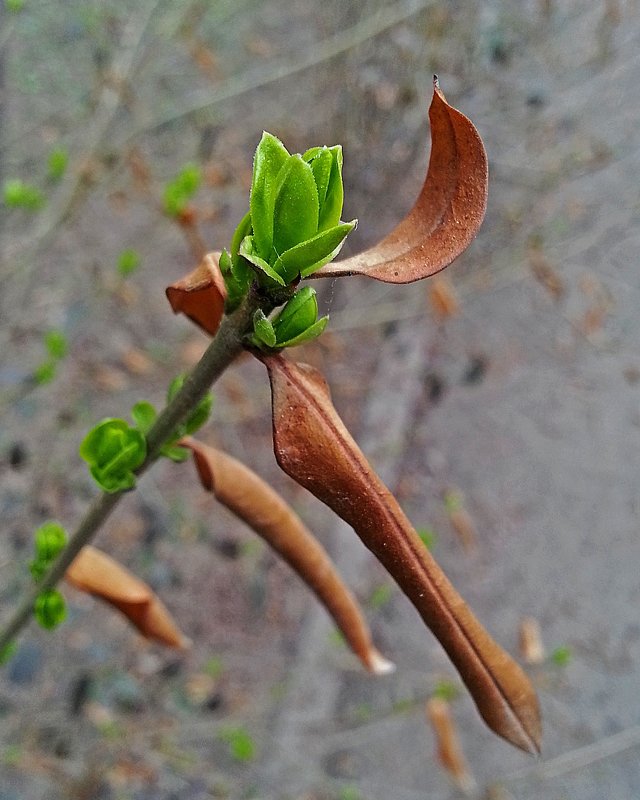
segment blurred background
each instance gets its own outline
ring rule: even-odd
[[[4,0],[0,9],[0,182],[2,186],[0,328],[0,615],[6,619],[28,585],[33,529],[51,517],[72,529],[96,491],[76,452],[86,430],[103,416],[123,416],[139,398],[161,404],[169,378],[193,365],[207,344],[205,336],[169,311],[163,288],[194,267],[197,247],[222,248],[247,208],[252,155],[263,128],[281,137],[291,152],[341,142],[345,153],[346,219],[360,218],[348,252],[375,242],[409,210],[424,179],[429,145],[427,114],[434,71],[449,101],[473,120],[486,143],[491,168],[489,208],[480,236],[440,278],[404,287],[345,278],[317,285],[331,325],[321,340],[295,354],[325,371],[340,413],[450,577],[494,636],[524,664],[540,693],[545,728],[542,758],[535,762],[488,732],[439,646],[410,605],[349,529],[278,470],[271,450],[269,393],[263,366],[247,358],[218,382],[213,420],[202,436],[250,464],[286,496],[328,548],[364,606],[378,647],[398,665],[395,675],[375,679],[363,673],[305,587],[246,529],[200,490],[191,465],[160,464],[144,478],[100,534],[97,542],[155,587],[195,645],[179,656],[144,642],[117,614],[68,588],[69,621],[52,635],[30,626],[0,678],[0,800],[264,798],[268,800],[441,800],[467,794],[486,800],[632,800],[640,795],[640,646],[638,554],[640,419],[639,212],[640,206],[640,4],[637,0],[338,2],[117,0],[111,3]],[[447,700],[467,767],[453,776],[443,767],[424,705],[434,696]],[[171,215],[171,193],[186,173],[194,191],[179,216]],[[518,642],[527,616],[540,626],[539,652]]]

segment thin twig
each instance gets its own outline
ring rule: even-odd
[[[186,417],[213,384],[242,351],[244,335],[249,328],[254,312],[258,305],[258,298],[251,291],[245,302],[235,313],[224,319],[216,336],[173,400],[163,409],[147,436],[147,458],[136,474],[141,475],[157,459],[162,445],[172,437],[176,428]],[[71,537],[67,545],[45,576],[27,595],[13,615],[0,635],[0,653],[31,620],[35,602],[40,593],[55,586],[65,574],[66,570],[83,546],[90,542],[119,502],[127,492],[121,491],[109,494],[103,492],[94,501]]]
[[[186,107],[132,131],[119,145],[121,147],[141,135],[181,120],[228,100],[288,77],[329,60],[347,51],[378,35],[422,11],[432,4],[433,0],[412,0],[412,2],[397,2],[362,20],[346,30],[340,31],[321,42],[297,60],[278,64],[269,70],[261,66],[230,78],[216,90],[206,90],[196,95],[192,103]]]
[[[122,88],[130,82],[139,59],[137,58],[141,42],[161,0],[152,0],[142,10],[139,15],[128,22],[123,33],[120,51],[109,68],[112,80],[103,86],[92,124],[82,135],[85,165],[89,163],[106,140],[112,122],[120,106],[122,98]],[[70,173],[65,182],[60,186],[55,205],[29,237],[30,245],[21,251],[18,246],[8,249],[6,264],[13,264],[12,270],[7,268],[6,278],[19,271],[24,279],[37,272],[37,257],[78,203],[87,187],[84,171],[80,169]],[[24,296],[31,290],[31,281],[25,280],[23,284]]]

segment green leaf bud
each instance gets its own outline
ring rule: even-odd
[[[67,612],[65,600],[61,593],[54,589],[46,590],[39,594],[35,602],[34,611],[36,619],[40,626],[48,630],[55,628],[66,618]]]
[[[154,406],[149,401],[140,401],[135,403],[131,410],[131,416],[136,426],[142,433],[146,435],[156,420],[157,412]]]
[[[317,298],[315,289],[307,286],[299,290],[285,305],[273,322],[273,328],[278,346],[298,336],[316,323],[318,310]]]
[[[282,348],[287,347],[297,346],[316,338],[324,331],[329,320],[329,316],[324,316],[316,321],[315,323],[299,334],[287,340],[278,342],[278,347]]]
[[[138,430],[129,426],[124,419],[106,419],[91,430],[80,445],[80,456],[88,463],[91,474],[99,485],[107,492],[114,492],[133,488],[135,484],[134,470],[141,466],[146,456],[146,441],[144,435]]]
[[[207,392],[184,422],[179,427],[173,442],[182,437],[194,433],[202,427],[208,421],[213,405],[213,393]],[[178,375],[170,384],[167,394],[167,402],[170,403],[174,398],[186,380],[186,375]]]
[[[53,522],[47,522],[35,531],[35,550],[37,558],[42,560],[48,564],[55,559],[65,546],[67,542],[67,535],[65,530],[60,524]]]
[[[259,346],[263,344],[270,348],[274,348],[276,344],[276,335],[272,323],[260,308],[254,313],[253,324],[254,329],[253,342]]]

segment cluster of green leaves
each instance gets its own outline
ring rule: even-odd
[[[35,531],[34,545],[35,555],[29,566],[31,574],[36,582],[40,581],[53,562],[66,545],[67,541],[67,534],[62,526],[54,522],[47,522]],[[66,606],[64,598],[57,589],[48,589],[41,592],[36,599],[34,610],[36,619],[41,626],[46,629],[53,629],[66,618]]]
[[[250,203],[252,233],[241,239],[239,254],[256,267],[258,276],[266,287],[289,285],[301,277],[307,277],[336,256],[349,232],[354,229],[356,222],[340,223],[343,201],[342,164],[342,147],[315,147],[302,154],[291,155],[277,137],[265,132],[255,153]]]
[[[198,166],[194,164],[186,164],[175,178],[166,185],[164,195],[164,209],[167,215],[174,217],[178,217],[186,208],[189,202],[200,186],[201,180],[201,172]]]
[[[80,445],[79,454],[88,464],[91,475],[103,490],[110,493],[133,489],[136,482],[136,470],[141,467],[147,456],[146,435],[157,418],[157,411],[149,401],[139,401],[132,407],[131,414],[135,427],[129,425],[126,420],[119,418],[109,418],[102,421],[89,431]],[[178,440],[197,431],[209,418],[213,403],[213,396],[208,392],[183,423],[178,426],[170,440],[163,445],[160,454],[176,462],[184,461],[190,456],[189,450],[176,444]],[[170,385],[167,394],[167,403],[171,402],[181,388],[186,376],[181,375],[175,378]]]
[[[223,251],[219,263],[228,290],[227,311],[234,310],[256,277],[262,292],[273,301],[272,307],[286,303],[275,317],[269,318],[263,309],[256,311],[251,339],[252,345],[268,351],[299,345],[321,335],[329,317],[318,318],[316,291],[308,287],[295,291],[298,281],[312,274],[338,254],[348,233],[356,226],[356,220],[346,223],[340,221],[343,206],[342,151],[340,146],[312,148],[303,154],[290,154],[279,139],[265,131],[255,153],[249,211],[236,228],[229,251]]]
[[[323,332],[328,322],[328,315],[318,319],[318,307],[316,293],[312,287],[305,287],[296,292],[273,319],[269,319],[261,309],[257,310],[254,316],[254,330],[251,343],[262,349],[279,349],[298,345],[316,338]]]
[[[110,418],[99,422],[84,438],[79,449],[79,454],[87,463],[93,478],[103,490],[110,493],[132,489],[136,482],[135,472],[144,462],[147,450],[145,436],[136,428],[131,427],[124,419]]]
[[[41,190],[31,184],[25,182],[20,178],[5,180],[3,187],[3,200],[5,205],[9,208],[21,208],[30,211],[39,211],[45,203],[45,197]]]
[[[161,449],[161,454],[175,462],[181,462],[187,460],[190,456],[190,450],[175,444],[182,438],[198,431],[209,419],[213,405],[213,394],[209,391],[197,405],[184,422],[179,425],[170,440],[165,443]],[[133,406],[131,413],[138,430],[145,434],[149,431],[157,417],[157,412],[154,406],[147,401],[140,401]],[[167,405],[174,399],[186,379],[186,375],[178,375],[171,383],[167,392]]]
[[[63,332],[59,330],[53,329],[44,334],[44,344],[47,355],[46,359],[34,369],[33,378],[38,385],[42,385],[48,383],[53,380],[56,374],[58,363],[67,355],[68,349],[68,344],[67,339]]]

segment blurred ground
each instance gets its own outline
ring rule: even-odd
[[[525,614],[538,618],[548,654],[561,647],[572,657],[563,667],[551,659],[530,671],[541,695],[545,726],[544,757],[536,763],[489,734],[464,691],[452,706],[479,799],[632,800],[640,796],[640,647],[638,553],[640,418],[640,289],[637,278],[640,195],[640,6],[639,2],[333,2],[204,2],[31,3],[18,12],[0,11],[0,177],[30,180],[45,192],[48,204],[36,213],[3,209],[0,394],[0,594],[5,618],[26,586],[33,528],[52,516],[71,528],[95,492],[75,453],[86,428],[101,416],[122,415],[142,396],[160,404],[168,379],[194,361],[205,339],[169,313],[162,289],[194,265],[182,230],[161,214],[162,186],[189,160],[202,164],[205,181],[195,200],[209,246],[224,246],[247,203],[252,152],[263,128],[279,135],[293,152],[317,143],[344,144],[348,218],[361,219],[350,247],[362,247],[390,229],[410,206],[421,183],[428,155],[426,114],[435,71],[450,101],[473,119],[485,140],[491,163],[490,206],[479,239],[446,274],[459,297],[459,314],[439,320],[429,306],[429,283],[394,288],[350,279],[322,287],[333,331],[302,356],[325,370],[343,416],[418,528],[435,531],[434,554],[498,641],[517,655],[519,622]],[[410,606],[346,528],[277,471],[270,448],[268,391],[261,365],[246,361],[220,381],[209,438],[248,462],[283,491],[326,544],[364,604],[380,649],[399,665],[396,674],[376,681],[363,674],[302,586],[246,530],[192,485],[191,466],[158,465],[100,534],[99,543],[152,583],[196,645],[185,658],[145,645],[110,611],[68,590],[72,619],[53,636],[30,628],[0,679],[0,800],[264,798],[270,800],[411,800],[459,796],[436,759],[423,703],[443,679],[457,684],[456,675]],[[63,330],[71,348],[51,383],[34,386],[32,375],[44,359],[43,334]],[[457,532],[444,498],[458,491],[476,532],[471,547]],[[69,167],[60,184],[47,178],[47,158],[55,146],[69,150]],[[125,247],[138,250],[142,266],[125,280],[117,275],[118,256]]]

